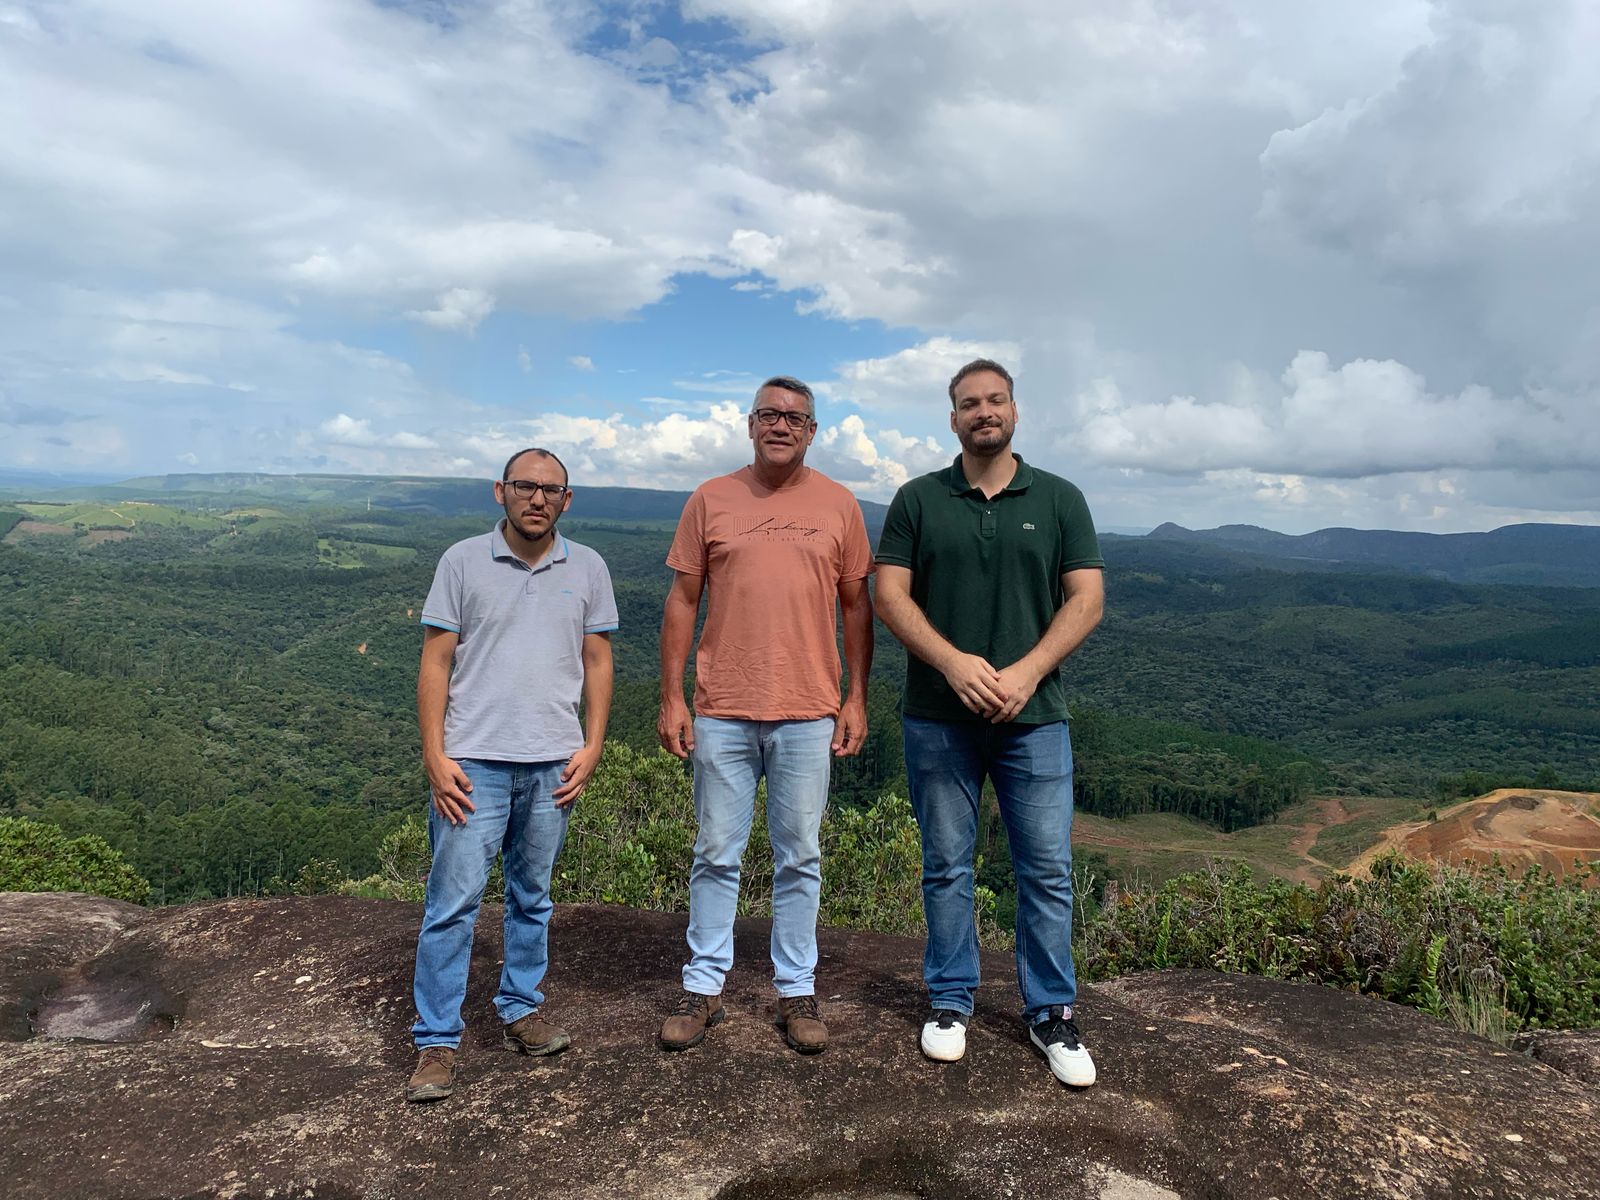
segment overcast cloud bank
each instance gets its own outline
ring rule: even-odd
[[[684,280],[711,280],[748,306],[781,305],[794,333],[774,371],[804,364],[822,399],[815,463],[874,499],[952,455],[943,382],[966,357],[990,352],[1017,367],[1023,453],[1081,482],[1106,524],[1246,520],[1292,530],[1339,523],[1446,530],[1532,519],[1600,521],[1600,71],[1600,9],[1591,3],[1361,2],[1316,11],[1259,0],[1189,4],[917,1],[872,6],[747,0],[601,6],[542,0],[473,4],[284,0],[268,5],[0,0],[0,401],[1,463],[18,467],[493,472],[511,447],[542,440],[570,455],[587,482],[682,487],[748,460],[741,414],[762,368],[744,365],[738,331],[709,318],[694,329],[697,370],[617,371],[588,343],[609,327],[657,338],[658,314]]]

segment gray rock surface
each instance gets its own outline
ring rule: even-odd
[[[91,960],[114,943],[122,932],[148,917],[148,911],[136,905],[77,893],[36,894],[0,892],[0,1042],[25,1039],[32,1034],[31,1020],[46,995],[60,992],[73,969]]]
[[[1584,1082],[1600,1087],[1600,1029],[1563,1031],[1541,1030],[1520,1036],[1514,1044],[1516,1048],[1529,1054],[1532,1058]]]
[[[7,1198],[146,1197],[618,1197],[913,1197],[1168,1200],[1172,1197],[1592,1197],[1600,1171],[1600,1092],[1550,1068],[1396,1006],[1327,989],[1200,972],[1151,973],[1084,990],[1079,1017],[1101,1069],[1099,1087],[1075,1093],[1054,1083],[1017,1020],[1009,956],[988,956],[966,1060],[949,1066],[926,1062],[915,1047],[922,1011],[919,942],[870,934],[825,930],[819,982],[834,1044],[814,1059],[789,1052],[776,1028],[763,921],[739,922],[736,967],[725,994],[732,1017],[695,1050],[667,1056],[653,1046],[659,1019],[677,988],[684,917],[595,906],[557,909],[549,1013],[573,1033],[574,1049],[548,1060],[503,1053],[490,1000],[499,966],[498,908],[486,908],[477,933],[458,1092],[439,1106],[404,1104],[416,905],[332,898],[217,902],[138,914],[96,959],[74,973],[68,953],[52,958],[57,973],[164,1005],[165,1026],[125,1044],[37,1037],[11,1043],[0,1076],[0,1176]],[[19,943],[101,949],[81,932],[107,912],[85,897],[0,897],[0,960],[9,961]],[[0,974],[0,1003],[16,1011],[49,1004],[36,975]]]

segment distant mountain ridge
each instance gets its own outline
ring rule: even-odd
[[[198,503],[352,504],[393,511],[452,516],[495,512],[489,479],[308,473],[285,474],[230,472],[181,474],[135,478],[116,483],[59,488],[37,498],[42,500],[116,499]],[[676,522],[690,492],[641,488],[576,485],[571,518]],[[887,505],[862,499],[861,506],[870,533],[881,529]]]
[[[1600,587],[1600,527],[1541,523],[1515,524],[1484,533],[1438,534],[1334,527],[1296,536],[1242,523],[1196,531],[1168,521],[1143,536],[1102,535],[1108,546],[1189,547],[1188,554],[1221,552],[1236,566],[1295,571],[1360,571],[1422,575],[1458,583]],[[225,508],[254,503],[349,506],[440,516],[490,515],[496,510],[487,479],[312,473],[284,474],[233,472],[164,475],[55,489],[33,497],[40,501],[95,500],[138,500]],[[689,492],[631,487],[578,486],[570,518],[675,523]],[[876,540],[888,508],[884,503],[860,501],[869,534]]]
[[[1457,582],[1600,587],[1600,527],[1541,523],[1514,524],[1483,533],[1437,534],[1333,527],[1302,535],[1289,535],[1250,525],[1227,525],[1207,530],[1191,530],[1169,521],[1146,536],[1154,540],[1205,544],[1275,560],[1277,565],[1300,563],[1331,564],[1426,575]]]

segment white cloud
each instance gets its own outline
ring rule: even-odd
[[[557,428],[619,482],[743,460],[742,431],[674,392],[746,404],[758,376],[699,378],[702,362],[743,365],[747,315],[820,377],[819,396],[859,408],[861,429],[829,416],[817,454],[867,488],[936,458],[947,376],[971,351],[1026,365],[1019,438],[1088,478],[1131,515],[1159,503],[1208,512],[1336,509],[1349,515],[1590,512],[1600,375],[1600,78],[1589,63],[1600,29],[1594,4],[1492,5],[1476,0],[1358,0],[1324,7],[1241,0],[1185,4],[1034,0],[863,5],[831,0],[690,0],[670,24],[650,4],[622,11],[550,0],[450,7],[448,22],[406,5],[300,0],[264,5],[9,2],[0,47],[0,253],[7,265],[0,357],[11,412],[67,411],[64,423],[20,423],[2,452],[17,462],[54,453],[50,430],[110,423],[103,450],[140,469],[183,449],[209,464],[438,469],[473,457],[436,415],[448,410],[462,435],[494,442],[498,403],[524,405],[532,355],[608,349],[605,330],[570,348],[549,335],[570,322],[639,320],[644,348],[663,344],[657,312],[700,302],[685,276],[719,278],[719,303],[745,305],[696,324],[693,354],[640,356],[637,397],[608,391],[612,370],[590,381],[605,407],[635,414]],[[366,421],[365,446],[334,441],[323,425]],[[701,19],[732,21],[744,40],[705,37]],[[1513,486],[1516,472],[1543,472],[1544,491]],[[476,371],[480,347],[510,378]],[[538,401],[547,414],[579,402],[555,395]]]
[[[948,405],[948,381],[961,366],[980,357],[1002,362],[1017,380],[1022,378],[1022,348],[1013,342],[984,343],[936,337],[884,357],[842,364],[837,370],[837,383],[828,385],[833,396],[873,408],[920,407],[936,417],[943,415]]]
[[[471,332],[495,309],[495,297],[473,288],[454,288],[438,295],[435,309],[407,312],[407,316],[438,329]]]
[[[174,369],[160,363],[115,361],[91,369],[86,373],[98,378],[129,383],[155,383],[184,386],[216,386],[213,380],[203,375]]]
[[[1210,401],[1180,395],[1161,402],[1126,402],[1112,380],[1102,380],[1078,398],[1078,443],[1097,463],[1178,473],[1242,470],[1279,475],[1351,479],[1386,474],[1453,469],[1579,469],[1600,461],[1600,418],[1595,395],[1561,395],[1546,391],[1501,398],[1474,385],[1454,394],[1433,394],[1420,374],[1395,361],[1356,360],[1334,368],[1324,352],[1302,351],[1287,367],[1278,394],[1256,392]]]
[[[403,450],[433,450],[437,446],[432,438],[405,431],[375,432],[370,420],[353,418],[340,412],[336,417],[323,423],[318,431],[328,442],[338,445],[358,447],[381,447]]]
[[[587,356],[580,355],[578,356],[573,356],[568,359],[569,364],[580,371],[591,372],[596,369],[593,360]]]

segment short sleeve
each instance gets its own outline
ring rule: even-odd
[[[871,575],[873,562],[870,544],[867,537],[864,520],[860,505],[853,497],[849,497],[842,506],[843,530],[840,549],[839,578],[840,583],[863,579]]]
[[[586,635],[613,631],[618,628],[619,619],[609,570],[603,559],[595,554],[589,576],[589,592],[587,596],[583,629]]]
[[[1061,535],[1062,557],[1058,573],[1063,574],[1072,570],[1084,568],[1103,568],[1104,564],[1091,514],[1081,491],[1070,484],[1061,509]]]
[[[703,489],[697,489],[685,504],[666,561],[667,565],[677,571],[704,576],[707,572],[707,550],[705,536],[705,501]]]
[[[464,591],[461,565],[454,555],[447,553],[437,565],[433,582],[423,606],[421,624],[459,634],[462,628],[463,595]]]
[[[911,510],[907,484],[898,489],[890,504],[877,548],[876,560],[879,564],[913,568],[916,548],[916,523]]]

